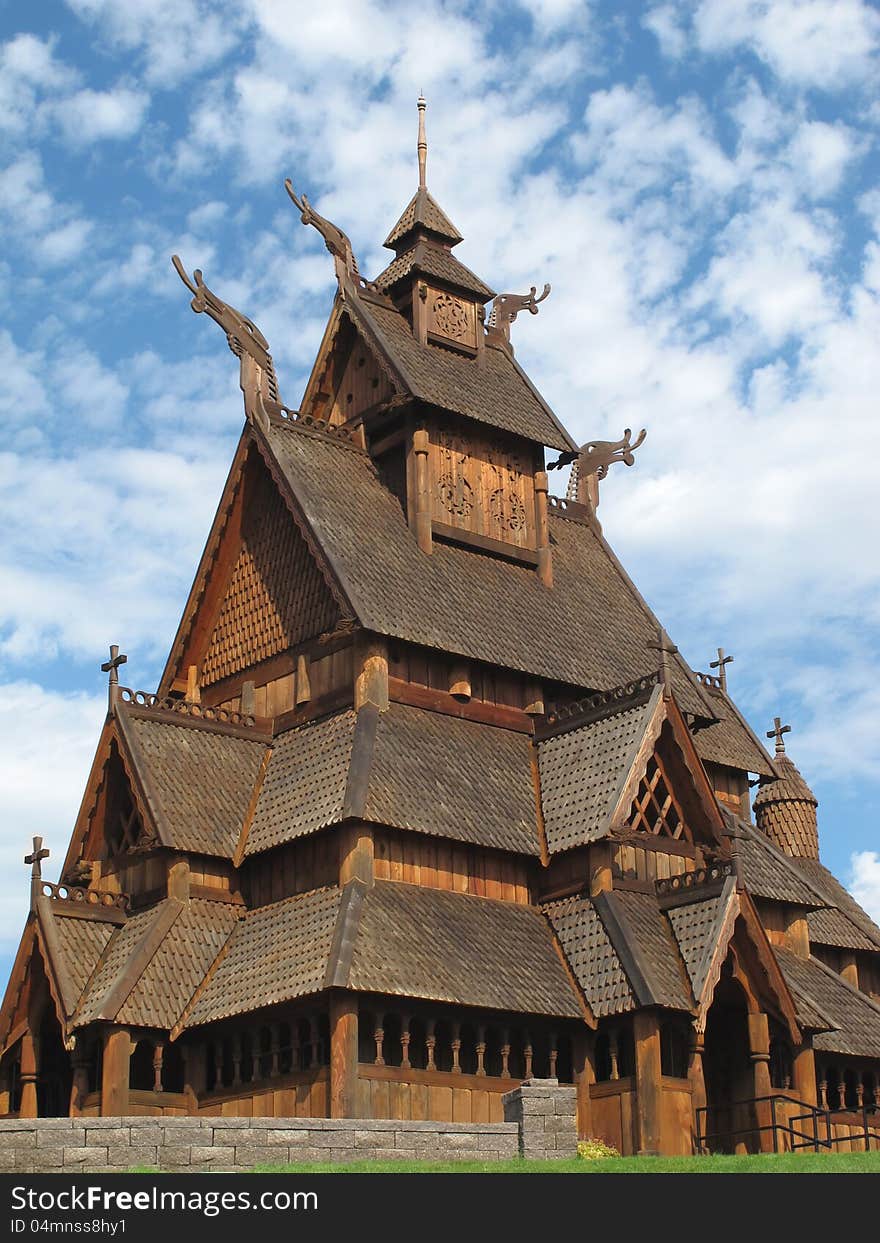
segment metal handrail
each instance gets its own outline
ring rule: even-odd
[[[831,1150],[836,1144],[851,1143],[854,1136],[833,1136],[831,1115],[837,1111],[815,1106],[783,1090],[772,1094],[727,1102],[720,1108],[731,1109],[737,1106],[755,1106],[769,1102],[771,1109],[771,1122],[737,1128],[703,1133],[701,1122],[704,1116],[707,1124],[709,1111],[719,1106],[698,1106],[695,1111],[696,1148],[698,1153],[704,1152],[710,1140],[725,1139],[730,1140],[743,1135],[759,1135],[767,1130],[773,1133],[773,1152],[779,1152],[779,1132],[788,1137],[791,1152],[810,1147],[815,1151]],[[877,1105],[864,1105],[858,1110],[845,1111],[861,1114],[865,1151],[870,1151],[872,1139],[880,1142],[880,1132],[869,1126],[869,1115],[880,1113]],[[777,1104],[780,1100],[802,1108],[804,1112],[780,1123],[776,1116]],[[805,1130],[796,1129],[796,1124],[812,1121],[812,1136]],[[824,1121],[825,1136],[821,1137],[819,1133],[820,1120]]]

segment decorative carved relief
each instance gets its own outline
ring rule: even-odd
[[[473,489],[468,480],[461,475],[456,476],[450,472],[446,472],[438,479],[438,492],[441,503],[449,514],[461,518],[467,518],[471,513],[473,506]]]
[[[474,303],[446,291],[425,286],[425,295],[427,299],[427,328],[429,336],[463,346],[469,351],[475,350],[477,345],[476,307]]]
[[[492,439],[466,435],[441,426],[431,436],[431,449],[434,503],[434,520],[480,536],[525,548],[534,548],[534,489],[533,468],[528,454],[514,442],[497,436]]]
[[[527,520],[526,510],[521,500],[515,491],[498,488],[490,494],[489,503],[489,514],[492,521],[508,531],[519,531],[525,528]]]

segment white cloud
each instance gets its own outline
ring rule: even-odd
[[[702,0],[694,16],[694,24],[701,49],[709,53],[730,52],[743,47],[749,48],[784,81],[802,86],[836,90],[866,79],[875,71],[880,35],[880,14],[870,5],[858,0]]]
[[[95,27],[100,41],[110,46],[140,53],[146,78],[161,87],[169,88],[212,67],[231,50],[247,25],[247,5],[219,7],[204,0],[127,0],[123,5],[116,0],[66,0],[69,8],[81,19]]]
[[[37,152],[31,151],[22,154],[0,172],[0,219],[4,218],[9,235],[21,239],[38,264],[51,267],[70,262],[82,252],[92,232],[92,223],[79,215],[75,207],[58,202],[46,187],[42,162]]]
[[[688,43],[688,39],[684,15],[671,3],[657,5],[650,9],[642,21],[642,25],[653,33],[658,41],[662,54],[671,60],[679,60],[683,55]]]
[[[30,848],[32,835],[41,835],[52,856],[43,866],[46,878],[57,878],[79,807],[106,706],[106,693],[55,692],[26,679],[0,684],[0,749],[4,758],[0,770],[0,810],[5,828],[0,845],[0,953],[12,953],[27,912],[29,899],[29,871],[21,861]],[[52,776],[47,780],[47,764]]]
[[[57,120],[67,142],[74,147],[85,146],[106,139],[122,140],[132,137],[140,128],[149,105],[149,97],[146,92],[121,85],[107,91],[80,90],[60,101],[56,108]]]
[[[875,921],[880,922],[880,855],[875,851],[863,851],[853,853],[850,858],[851,868],[850,888],[855,898],[865,910]]]

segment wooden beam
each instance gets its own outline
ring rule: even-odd
[[[461,702],[447,692],[421,686],[396,677],[388,677],[389,700],[465,719],[524,733],[531,734],[533,729],[532,719],[521,709],[499,705],[490,704],[477,700]]]

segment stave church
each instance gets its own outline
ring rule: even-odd
[[[256,326],[174,258],[194,309],[217,322],[239,364],[246,422],[156,693],[122,685],[123,653],[110,648],[108,711],[57,883],[44,880],[42,839],[29,851],[31,907],[0,1012],[0,1115],[185,1115],[502,1120],[502,1095],[529,1078],[576,1084],[579,1133],[633,1154],[880,1146],[880,930],[820,861],[816,799],[786,750],[787,725],[776,719],[771,754],[731,700],[725,652],[703,673],[689,668],[605,540],[597,515],[601,481],[616,464],[631,466],[644,435],[577,445],[515,359],[513,340],[550,291],[498,295],[454,255],[462,236],[426,188],[425,102],[419,99],[418,188],[388,235],[389,264],[371,281],[361,275],[348,236],[286,182],[300,220],[321,236],[335,268],[335,302],[299,409],[282,404],[268,343]],[[553,469],[571,466],[565,496],[550,493]]]

